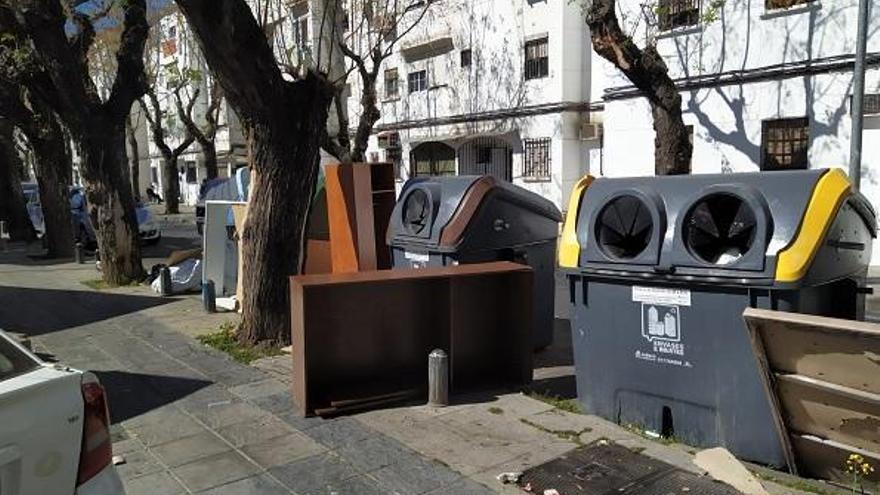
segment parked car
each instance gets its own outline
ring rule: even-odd
[[[69,197],[72,221],[74,226],[74,237],[77,242],[92,246],[96,245],[96,236],[86,206],[86,200],[83,188],[75,186],[70,188],[70,193]],[[157,244],[161,238],[161,230],[159,224],[149,209],[139,201],[136,205],[136,214],[141,242],[145,244]],[[34,183],[22,183],[22,188],[27,201],[28,214],[35,229],[41,236],[45,231],[45,224],[40,201],[38,185]]]
[[[112,448],[109,427],[110,423],[106,393],[95,374],[59,365],[45,363],[0,330],[0,492],[4,495],[54,494],[97,495],[124,495],[124,488],[112,461]]]
[[[204,230],[205,212],[205,201],[212,200],[239,201],[247,201],[249,189],[249,170],[246,166],[238,169],[233,177],[227,178],[219,178],[206,181],[200,191],[198,200],[195,207],[196,224],[198,233],[202,235]]]

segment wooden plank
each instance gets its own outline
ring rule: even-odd
[[[880,452],[880,396],[826,382],[795,375],[777,375],[778,396],[786,413],[787,424],[790,429],[799,433],[812,435],[857,447],[872,452]]]
[[[325,184],[328,218],[331,246],[331,260],[334,273],[346,273],[359,271],[359,264],[357,250],[357,231],[353,209],[350,204],[354,199],[351,168],[340,164],[327,164],[325,168]]]
[[[801,470],[805,474],[819,478],[838,481],[848,485],[852,482],[852,474],[846,472],[846,461],[849,455],[854,453],[862,455],[876,470],[867,477],[868,481],[876,482],[880,481],[880,469],[876,469],[880,464],[880,457],[876,453],[863,450],[853,446],[809,435],[801,435],[797,434],[792,436],[792,440]]]
[[[775,392],[775,386],[773,382],[773,373],[768,363],[765,349],[759,333],[747,319],[746,321],[749,335],[753,350],[759,367],[759,371],[763,384],[764,391],[770,405],[775,428],[783,449],[787,469],[791,474],[798,475],[798,470],[795,456],[786,425],[782,416],[782,408]]]
[[[304,287],[355,284],[389,281],[393,282],[410,279],[446,278],[453,275],[458,276],[467,276],[500,271],[517,271],[528,272],[532,269],[528,266],[506,261],[498,262],[466,264],[437,267],[431,267],[415,270],[388,270],[342,273],[334,274],[312,274],[295,276],[296,282]]]
[[[754,309],[749,307],[744,314],[744,318],[749,326],[755,328],[761,335],[770,367],[778,372],[809,377],[873,393],[880,393],[880,325],[838,319]]]

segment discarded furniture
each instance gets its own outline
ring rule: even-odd
[[[350,165],[332,164],[325,166],[327,211],[329,221],[330,251],[333,273],[342,273],[390,268],[390,256],[384,242],[385,231],[395,198],[394,169],[392,163],[355,163]]]
[[[694,446],[724,446],[740,458],[777,466],[785,465],[784,448],[774,427],[772,411],[741,315],[747,306],[858,319],[863,314],[864,298],[862,291],[877,222],[866,198],[851,190],[847,177],[839,170],[806,170],[783,172],[662,177],[585,179],[575,187],[560,249],[560,264],[567,274],[573,316],[572,333],[578,396],[586,411],[623,423],[635,424]]]
[[[334,274],[293,276],[290,283],[293,372],[293,397],[299,414],[310,415],[341,405],[383,405],[381,400],[417,396],[426,398],[429,353],[435,349],[444,349],[449,355],[449,393],[474,389],[525,384],[531,382],[532,364],[530,336],[532,276],[531,268],[508,262],[499,262],[409,270],[390,270]]]
[[[534,300],[533,345],[536,350],[552,344],[553,334],[555,282],[555,254],[561,214],[552,202],[525,189],[486,175],[482,176],[424,177],[408,180],[392,213],[387,235],[395,268],[416,268],[496,261],[513,261],[531,266],[534,271]]]
[[[788,455],[787,462],[791,471],[805,475],[852,483],[853,475],[846,472],[846,460],[850,454],[859,454],[876,469],[865,478],[880,482],[880,430],[880,325],[848,320],[749,308],[743,313],[763,375],[767,394],[774,406],[775,422]]]

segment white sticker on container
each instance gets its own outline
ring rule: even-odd
[[[412,261],[424,263],[428,262],[430,258],[429,254],[425,253],[417,253],[406,251],[404,251],[404,255],[405,259]]]
[[[674,289],[654,287],[636,286],[632,286],[632,302],[669,305],[686,306],[691,306],[691,291],[684,289]]]

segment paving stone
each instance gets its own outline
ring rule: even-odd
[[[373,471],[392,464],[412,462],[419,455],[394,439],[382,435],[367,438],[363,440],[345,445],[337,450],[338,454],[357,468],[365,472]]]
[[[347,444],[353,443],[377,435],[376,431],[368,427],[356,419],[348,417],[344,417],[328,421],[324,424],[306,430],[306,434],[321,443],[332,449],[340,448]]]
[[[264,397],[280,393],[290,393],[289,387],[282,383],[273,379],[269,378],[255,382],[251,382],[229,388],[230,392],[246,400],[251,400],[257,398]]]
[[[343,481],[337,485],[330,485],[318,488],[308,492],[306,495],[386,495],[388,492],[381,487],[376,480],[365,475],[359,475]]]
[[[244,422],[257,422],[269,414],[269,413],[250,404],[242,402],[235,402],[223,401],[196,408],[190,409],[191,414],[212,428],[220,428],[226,426]]]
[[[155,495],[159,494],[166,495],[178,495],[186,493],[186,489],[166,471],[162,471],[128,480],[124,483],[125,487],[126,495]]]
[[[213,433],[209,431],[204,431],[195,435],[183,438],[162,444],[151,449],[153,453],[157,457],[169,467],[174,467],[189,463],[195,460],[230,450],[232,449],[228,444],[224,442]]]
[[[287,486],[298,493],[306,493],[310,491],[337,488],[345,481],[358,475],[355,468],[332,453],[328,453],[311,457],[272,468],[269,472]]]
[[[177,467],[172,470],[192,492],[196,492],[222,485],[230,482],[249,477],[259,472],[259,468],[236,452],[230,451],[200,459],[185,465]]]
[[[205,428],[189,417],[182,415],[173,415],[175,419],[160,423],[151,423],[129,429],[130,434],[134,437],[138,438],[144,445],[151,446],[158,445],[205,431]]]
[[[393,464],[370,473],[379,483],[382,488],[388,491],[403,494],[421,494],[450,484],[459,479],[461,475],[436,461],[424,460],[420,458],[414,458],[413,462],[407,463]]]
[[[304,459],[325,452],[327,449],[302,433],[296,432],[272,438],[256,443],[245,445],[241,450],[261,466],[267,469],[286,464],[299,459]]]
[[[294,411],[295,408],[292,396],[289,391],[287,391],[265,396],[251,399],[252,403],[261,408],[276,414],[282,414]]]
[[[315,416],[311,417],[303,417],[297,413],[293,412],[283,413],[278,415],[279,419],[296,429],[303,431],[328,423],[331,420],[326,420],[320,417]]]
[[[217,370],[206,373],[211,379],[230,387],[255,382],[264,379],[265,375],[260,371],[249,366],[231,362],[225,369]]]
[[[236,447],[240,447],[244,445],[258,443],[273,438],[293,433],[295,430],[284,422],[273,416],[266,416],[256,421],[249,421],[226,426],[219,428],[216,432]]]
[[[444,486],[428,492],[431,495],[451,494],[460,495],[495,495],[497,492],[482,484],[467,478],[462,478],[446,486]],[[518,494],[522,493],[517,490]]]
[[[131,429],[146,425],[169,423],[190,419],[184,412],[171,405],[166,406],[152,410],[147,411],[140,415],[129,418],[122,422],[123,426],[128,429]]]
[[[287,495],[291,493],[290,491],[267,475],[259,475],[240,480],[199,492],[199,495]]]
[[[143,450],[143,446],[139,440],[131,438],[127,438],[119,441],[114,441],[112,447],[113,454],[118,455],[122,455],[139,450]]]
[[[133,451],[125,455],[126,463],[116,466],[118,473],[123,480],[132,479],[149,474],[163,471],[164,467],[148,452],[144,450]]]
[[[226,387],[220,384],[212,384],[192,392],[176,401],[176,403],[181,409],[189,411],[200,409],[215,404],[227,402],[240,402],[239,398],[228,392]]]

